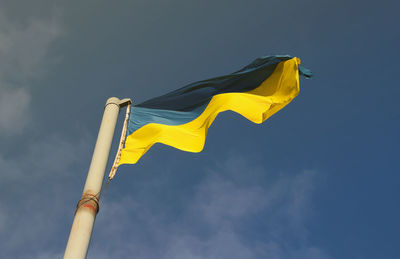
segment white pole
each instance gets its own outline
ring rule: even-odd
[[[131,100],[127,99],[121,100],[115,97],[112,97],[107,100],[97,139],[83,192],[82,197],[78,204],[64,256],[64,259],[85,259],[86,257],[89,244],[96,215],[99,209],[98,203],[107,163],[112,142],[115,128],[119,113],[120,107],[125,105]]]

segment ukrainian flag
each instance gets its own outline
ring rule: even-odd
[[[299,73],[309,78],[312,72],[299,66],[300,62],[299,58],[287,56],[269,56],[257,59],[247,66],[238,71],[231,74],[193,83],[167,94],[149,100],[131,107],[125,144],[122,150],[119,164],[134,164],[156,143],[162,143],[188,152],[199,152],[203,149],[208,129],[219,113],[230,110],[240,114],[254,123],[261,123],[281,109],[296,97],[299,92]]]

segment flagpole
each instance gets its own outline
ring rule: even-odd
[[[87,177],[83,192],[82,197],[78,203],[65,252],[64,259],[82,259],[86,258],[88,248],[96,215],[99,209],[99,198],[111,146],[120,108],[131,102],[130,98],[121,100],[115,97],[112,97],[107,100],[104,110],[104,112],[97,139]]]

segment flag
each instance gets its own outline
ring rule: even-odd
[[[125,164],[134,164],[156,143],[162,143],[188,152],[199,152],[203,149],[208,129],[219,113],[230,110],[240,114],[254,123],[262,123],[294,99],[299,94],[299,74],[311,78],[311,72],[304,68],[300,67],[300,58],[285,56],[269,56],[259,58],[238,71],[231,74],[193,83],[167,94],[149,100],[131,107],[127,129],[127,135],[118,165]]]

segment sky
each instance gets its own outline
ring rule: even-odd
[[[257,0],[239,1],[235,0],[103,1],[23,1],[1,0],[0,8],[0,258],[62,258],[72,222],[76,204],[81,195],[106,100],[110,97],[130,98],[136,104],[196,81],[234,72],[260,56],[286,54],[301,58],[303,65],[314,72],[313,79],[301,79],[299,96],[282,110],[261,125],[254,124],[239,115],[229,112],[221,113],[210,129],[204,150],[200,153],[187,153],[157,143],[136,165],[122,165],[106,192],[97,217],[87,258],[200,259],[241,259],[333,259],[399,258],[400,206],[399,145],[400,116],[398,70],[400,37],[398,12],[400,5],[397,1]],[[124,109],[120,114],[108,167],[114,158],[123,120]]]

